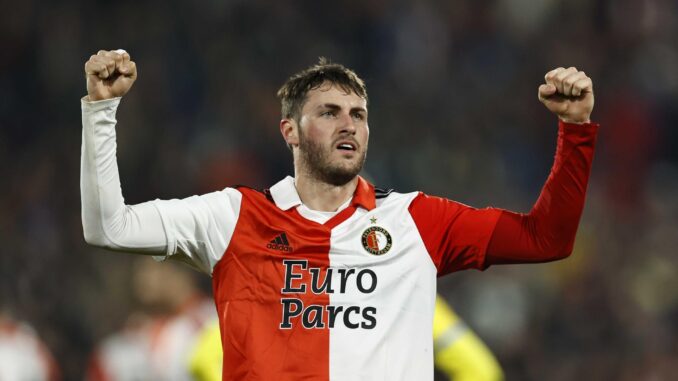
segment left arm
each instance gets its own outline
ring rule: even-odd
[[[485,265],[538,262],[545,262],[565,258],[571,253],[577,229],[583,208],[588,180],[592,162],[598,125],[589,123],[581,125],[565,123],[561,121],[559,125],[558,142],[555,160],[549,176],[537,201],[530,212],[526,214],[502,211],[491,237],[486,254]]]
[[[598,125],[589,122],[594,103],[592,80],[584,73],[571,66],[568,70],[560,67],[545,74],[545,83],[539,87],[538,96],[540,100],[548,109],[559,117],[558,143],[554,163],[549,176],[535,205],[527,215],[503,211],[492,234],[486,254],[485,265],[551,261],[567,257],[572,251],[575,237],[584,204],[586,190],[591,167]]]
[[[468,268],[484,269],[493,264],[545,262],[564,258],[570,254],[583,208],[592,161],[598,126],[589,121],[594,102],[591,79],[575,68],[558,68],[546,74],[545,83],[539,87],[539,100],[559,118],[558,140],[554,164],[537,202],[527,215],[493,208],[476,209],[445,199],[422,194],[414,199],[409,209],[429,253],[440,275]]]

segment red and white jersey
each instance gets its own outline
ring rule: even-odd
[[[500,213],[498,209],[477,210],[455,202],[417,192],[404,194],[380,191],[360,177],[354,197],[336,213],[312,211],[302,204],[292,178],[288,177],[264,193],[246,188],[234,188],[181,200],[155,201],[168,239],[168,256],[183,260],[212,275],[214,295],[219,316],[224,354],[224,380],[433,380],[432,325],[437,275],[467,268],[483,268],[485,251]]]

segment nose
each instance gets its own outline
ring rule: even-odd
[[[353,135],[356,131],[356,127],[354,123],[354,121],[350,114],[342,114],[341,122],[340,127],[340,133],[348,133]]]

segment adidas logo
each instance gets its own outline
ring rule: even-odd
[[[289,242],[287,238],[286,233],[283,232],[277,236],[266,245],[267,248],[287,252],[292,252],[293,248],[289,244]]]

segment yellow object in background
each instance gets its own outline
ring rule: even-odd
[[[222,368],[223,354],[218,320],[206,325],[203,331],[197,339],[195,347],[189,360],[189,370],[195,381],[222,381]]]
[[[436,367],[453,381],[499,381],[504,379],[502,370],[498,362],[492,353],[474,332],[470,330],[441,297],[437,295],[434,316],[433,332]]]

